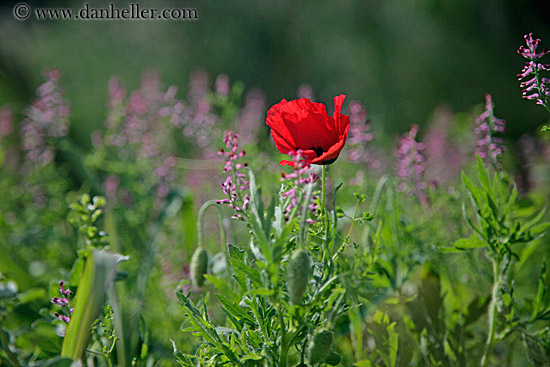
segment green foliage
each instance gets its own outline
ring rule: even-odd
[[[92,198],[87,194],[83,194],[77,202],[70,205],[71,212],[69,214],[68,220],[78,231],[84,242],[78,252],[79,257],[86,258],[94,249],[103,249],[108,245],[108,241],[106,239],[107,234],[99,229],[97,226],[97,221],[103,212],[102,208],[105,204],[105,198],[98,196]]]
[[[247,147],[257,177],[249,170],[250,188],[239,189],[243,203],[248,194],[248,210],[243,204],[243,221],[229,222],[220,205],[217,220],[209,220],[204,211],[216,201],[208,200],[196,216],[195,201],[222,195],[218,179],[210,170],[220,162],[204,160],[194,141],[171,122],[165,106],[167,93],[160,91],[139,117],[153,123],[150,133],[159,138],[161,155],[155,158],[140,154],[144,145],[139,138],[123,147],[105,142],[119,134],[130,119],[128,109],[132,98],[122,98],[119,105],[109,108],[109,125],[102,141],[89,152],[80,151],[67,139],[47,139],[56,155],[52,162],[24,171],[15,170],[5,158],[0,164],[0,191],[11,194],[0,196],[0,253],[0,292],[0,366],[68,366],[74,358],[99,367],[198,366],[375,366],[379,367],[438,366],[452,367],[548,365],[550,358],[550,274],[548,262],[547,184],[523,196],[517,190],[510,175],[478,163],[476,176],[463,174],[463,187],[454,181],[426,188],[427,202],[419,206],[417,198],[401,192],[393,177],[345,160],[345,149],[336,163],[322,168],[323,186],[280,180],[280,166],[263,148],[270,143],[257,134],[258,145]],[[212,142],[204,149],[215,151],[223,130],[242,118],[242,85],[236,82],[227,95],[204,91],[211,115],[219,120],[209,133]],[[67,280],[72,289],[78,287],[74,314],[64,337],[63,323],[54,317],[50,296],[58,296],[56,283]],[[452,119],[460,124],[463,154],[469,154],[470,115],[462,114]],[[157,176],[170,153],[171,181],[163,181]],[[1,140],[1,158],[17,145]],[[200,181],[193,191],[182,187],[184,182]],[[296,188],[295,198],[284,193]],[[106,185],[114,177],[116,189]],[[140,96],[145,87],[129,95]],[[204,179],[193,175],[206,172]],[[201,225],[195,232],[196,217]]]
[[[228,363],[235,366],[260,365],[287,366],[305,359],[307,350],[313,350],[309,357],[316,364],[323,361],[329,355],[334,323],[349,307],[345,305],[346,289],[341,275],[334,274],[334,267],[339,264],[340,253],[329,253],[336,236],[326,238],[326,246],[319,247],[315,242],[322,229],[321,224],[308,230],[304,215],[296,219],[296,209],[285,222],[280,218],[285,206],[271,205],[265,210],[254,176],[250,170],[250,182],[251,212],[248,223],[252,235],[248,251],[228,244],[229,260],[232,271],[229,278],[206,276],[217,289],[216,295],[220,309],[226,317],[227,324],[218,325],[209,315],[211,308],[206,299],[194,301],[182,292],[178,292],[178,296],[187,316],[184,331],[191,332],[203,342],[196,355],[186,355],[176,352],[179,363],[184,366],[192,366],[195,360],[200,364],[222,365]],[[300,204],[306,206],[312,195],[313,185],[308,183],[300,194]],[[305,249],[295,250],[297,241],[302,241],[303,245],[313,254],[312,263]],[[309,267],[313,264],[313,277],[310,284]],[[332,227],[333,223],[327,218],[326,223]],[[337,356],[332,356],[333,363]],[[327,335],[331,336],[329,344]]]
[[[116,258],[113,254],[103,251],[94,250],[90,254],[87,259],[78,287],[74,309],[64,339],[61,354],[64,357],[68,357],[75,361],[83,358],[87,347],[90,340],[92,327],[95,321],[103,307],[106,291],[112,285],[116,272]]]
[[[474,223],[466,213],[465,207],[462,208],[467,222],[474,231],[477,238],[462,239],[455,243],[455,248],[462,249],[484,247],[480,240],[490,249],[492,256],[496,259],[505,257],[509,262],[514,255],[511,245],[530,242],[543,236],[550,223],[540,223],[545,211],[544,209],[528,222],[522,221],[517,212],[516,201],[518,196],[517,187],[510,188],[510,179],[504,174],[495,173],[493,179],[490,178],[489,173],[483,165],[481,158],[478,157],[477,168],[480,186],[474,186],[470,179],[463,173],[463,181],[470,195],[472,206],[474,208],[477,224]]]

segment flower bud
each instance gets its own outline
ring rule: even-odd
[[[308,352],[308,360],[311,365],[315,365],[325,361],[325,360],[329,355],[333,340],[333,335],[331,331],[327,330],[322,330],[314,336],[312,340],[309,345]]]
[[[288,279],[287,283],[290,302],[296,305],[300,304],[308,284],[311,271],[311,261],[307,251],[300,249],[293,253],[293,254],[288,262],[287,269],[287,273]]]
[[[207,271],[208,263],[208,255],[207,251],[203,248],[197,248],[194,253],[191,261],[190,270],[191,279],[193,284],[198,287],[202,286],[204,282],[204,275]]]
[[[332,345],[332,331],[328,330],[322,330],[314,335],[312,340],[309,344],[308,354],[308,358],[309,364],[314,365],[325,361],[325,359],[329,356]]]

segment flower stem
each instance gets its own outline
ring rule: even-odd
[[[220,231],[221,249],[223,253],[226,264],[226,266],[229,266],[229,256],[227,242],[227,237],[224,225],[223,218],[223,213],[221,209],[215,200],[209,200],[202,205],[200,209],[197,223],[198,239],[198,248],[204,248],[204,230],[203,223],[206,210],[212,206],[216,208],[218,215],[219,225]],[[229,269],[227,269],[228,273],[229,276]]]
[[[493,265],[493,284],[491,296],[491,300],[489,305],[488,316],[488,320],[489,330],[485,347],[483,355],[481,359],[481,367],[486,367],[488,364],[489,355],[492,351],[495,342],[496,326],[497,303],[499,288],[500,290],[501,274],[501,260],[502,259],[498,258],[492,261]]]
[[[287,343],[286,326],[284,321],[284,317],[282,312],[280,303],[276,303],[275,306],[281,330],[280,352],[279,355],[279,363],[278,367],[286,367],[287,363],[287,358],[288,348]]]
[[[203,222],[206,211],[210,206],[215,206],[217,210],[220,228],[221,239],[223,243],[221,248],[224,249],[227,242],[227,236],[226,238],[225,228],[223,224],[223,214],[220,208],[217,204],[215,200],[209,200],[203,204],[199,211],[199,216],[197,224],[198,234],[198,239],[199,247],[204,247],[204,235]]]
[[[327,225],[326,204],[326,165],[322,165],[322,186],[321,191],[322,189],[321,202],[321,206],[323,220],[323,224],[325,228],[325,232],[327,232]]]

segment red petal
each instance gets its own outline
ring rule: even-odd
[[[272,128],[272,135],[275,141],[279,143],[277,147],[280,152],[284,153],[288,153],[288,148],[306,150],[314,148],[320,148],[324,151],[337,142],[339,133],[336,128],[334,119],[327,115],[325,106],[319,103],[314,103],[304,98],[287,102],[285,99],[278,104],[273,106],[268,112],[266,123]]]
[[[342,135],[344,131],[349,125],[350,121],[348,116],[341,114],[341,110],[346,96],[342,94],[333,98],[334,102],[335,109],[333,114],[333,118],[336,123],[337,131]]]
[[[337,159],[346,142],[348,133],[349,124],[344,133],[344,134],[338,142],[332,146],[325,152],[320,156],[314,159],[310,162],[313,164],[323,164],[323,162],[333,161]]]

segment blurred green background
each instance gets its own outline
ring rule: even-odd
[[[484,93],[492,93],[497,116],[508,120],[510,138],[515,138],[547,121],[547,113],[530,101],[523,101],[517,78],[524,60],[516,53],[525,33],[531,32],[550,47],[550,1],[508,0],[462,0],[358,1],[310,0],[242,1],[183,1],[139,2],[143,6],[175,8],[194,7],[200,16],[197,21],[165,20],[134,21],[128,20],[104,21],[35,20],[19,21],[13,18],[12,10],[17,1],[0,4],[0,104],[9,103],[17,110],[27,104],[42,81],[41,70],[45,67],[61,68],[67,98],[72,104],[71,138],[85,147],[90,147],[89,134],[103,125],[108,78],[114,75],[119,76],[129,89],[137,88],[143,70],[154,69],[160,72],[163,83],[180,87],[179,97],[184,95],[191,70],[201,68],[213,76],[224,72],[232,81],[241,80],[249,87],[258,87],[266,92],[268,106],[284,98],[295,98],[297,86],[303,83],[311,84],[318,101],[329,102],[335,94],[343,93],[364,103],[377,131],[391,134],[403,132],[414,123],[424,125],[438,105],[445,104],[459,112],[484,102]],[[27,2],[33,7],[82,7],[85,1],[45,2]],[[93,1],[91,7],[105,6],[109,2]],[[127,6],[128,2],[116,1],[118,9]]]

